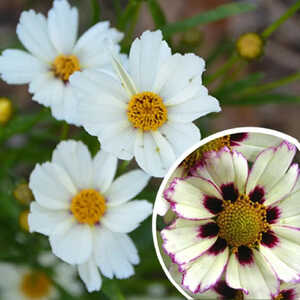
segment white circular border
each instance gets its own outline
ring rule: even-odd
[[[163,261],[161,253],[158,245],[156,225],[157,221],[157,200],[162,197],[162,193],[166,185],[168,180],[175,170],[180,163],[190,154],[199,147],[215,139],[223,136],[228,135],[239,133],[249,133],[247,132],[255,133],[259,133],[276,136],[293,144],[297,147],[298,151],[300,151],[300,144],[298,140],[288,135],[278,131],[270,129],[259,127],[238,127],[231,129],[225,130],[209,136],[200,141],[196,144],[185,151],[173,164],[165,176],[160,186],[155,200],[152,219],[152,233],[155,250],[159,261],[163,269],[169,280],[177,289],[180,293],[188,299],[193,300],[194,298],[187,294],[181,286],[175,282]]]

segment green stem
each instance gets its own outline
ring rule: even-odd
[[[63,122],[63,124],[61,128],[61,133],[60,138],[61,142],[62,140],[66,140],[68,138],[69,128],[70,130],[69,124],[68,124],[65,122]]]
[[[267,39],[274,31],[278,29],[278,27],[293,15],[297,12],[298,9],[300,9],[300,0],[298,0],[295,4],[290,7],[281,17],[264,30],[262,34],[260,35],[265,39]]]
[[[220,67],[215,73],[207,77],[206,81],[206,85],[207,84],[211,83],[223,75],[228,71],[229,71],[234,64],[239,60],[239,56],[237,56],[234,52],[227,62]]]
[[[278,80],[273,82],[261,85],[256,87],[252,87],[248,89],[247,89],[241,94],[245,95],[256,94],[264,92],[275,89],[279,87],[290,83],[295,81],[300,80],[300,72],[298,72],[294,74]]]
[[[99,0],[91,0],[92,12],[92,25],[94,25],[100,21],[100,7]]]

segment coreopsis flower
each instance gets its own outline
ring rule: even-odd
[[[247,60],[253,60],[258,58],[263,54],[264,46],[264,41],[260,35],[256,33],[250,32],[251,33],[246,33],[240,36],[237,41],[236,44],[236,50],[240,57]]]
[[[140,261],[134,244],[127,234],[137,228],[141,222],[152,213],[152,205],[144,200],[131,201],[147,184],[149,176],[141,170],[130,171],[114,180],[117,166],[117,158],[101,150],[93,159],[84,143],[71,141],[61,142],[53,152],[52,161],[36,166],[30,177],[30,186],[36,201],[31,203],[31,211],[29,217],[29,225],[31,232],[38,232],[48,236],[54,254],[69,264],[77,265],[80,276],[87,286],[89,291],[100,290],[102,281],[98,270],[106,277],[126,278],[134,274],[133,266]]]
[[[117,77],[100,71],[92,76],[86,72],[74,74],[70,81],[82,96],[79,109],[79,121],[90,134],[98,136],[104,150],[113,153],[121,159],[129,160],[135,157],[138,165],[148,173],[156,177],[163,177],[170,166],[183,151],[200,140],[200,131],[192,122],[196,119],[209,113],[220,111],[219,103],[216,99],[208,95],[208,91],[202,84],[201,77],[204,70],[204,60],[192,53],[183,55],[177,53],[172,55],[171,50],[165,41],[163,41],[161,31],[145,31],[140,38],[135,39],[130,50],[128,72],[114,55],[112,59],[116,70]]]
[[[278,294],[271,299],[273,300],[295,300],[300,299],[300,284],[298,283],[282,283],[280,286],[280,290]]]
[[[279,279],[286,282],[300,280],[300,223],[299,190],[294,189],[299,173],[298,165],[292,163],[296,150],[295,146],[285,141],[278,146],[267,148],[258,155],[250,171],[248,162],[240,152],[229,150],[226,146],[217,152],[212,151],[202,164],[195,169],[193,175],[185,178],[175,178],[165,193],[165,197],[178,217],[170,226],[162,230],[163,247],[183,274],[183,286],[194,293],[203,292],[214,286],[223,274],[228,285],[234,289],[239,289],[257,299],[268,299],[276,294],[279,287]]]
[[[274,146],[278,146],[282,141],[282,139],[272,135],[252,132],[246,133],[238,133],[222,136],[224,137],[217,138],[205,144],[194,151],[183,160],[175,171],[170,177],[166,185],[166,189],[174,178],[187,176],[197,164],[201,164],[202,160],[206,158],[204,157],[212,151],[217,151],[221,149],[226,146],[231,150],[235,150],[240,152],[250,161],[254,161],[259,152],[269,147]],[[157,199],[156,210],[157,213],[162,216],[166,214],[166,213],[170,207],[170,205],[163,195]]]
[[[10,84],[29,84],[29,92],[33,94],[33,99],[41,104],[51,108],[53,116],[59,120],[65,120],[71,123],[76,123],[74,116],[77,106],[75,95],[73,90],[69,83],[70,78],[74,72],[86,70],[87,73],[93,73],[96,69],[110,68],[110,55],[105,45],[109,39],[115,52],[120,50],[117,44],[122,38],[123,34],[114,29],[109,27],[109,22],[99,22],[88,30],[77,40],[78,22],[78,10],[70,6],[67,0],[54,0],[53,7],[49,10],[47,18],[43,15],[32,10],[22,12],[19,23],[17,27],[17,34],[19,39],[23,45],[28,51],[10,49],[3,51],[0,60],[0,72],[3,80]]]
[[[36,269],[26,266],[21,266],[9,263],[0,263],[0,273],[2,276],[0,283],[1,299],[6,300],[10,300],[14,299],[19,300],[50,300],[58,299],[59,295],[59,291],[52,280],[46,272],[40,269]],[[60,283],[67,292],[75,297],[80,295],[82,291],[76,279],[76,268],[57,261],[53,268],[53,275],[56,281]]]

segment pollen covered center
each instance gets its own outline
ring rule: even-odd
[[[22,293],[27,297],[31,299],[38,299],[43,298],[49,295],[50,293],[51,288],[52,284],[49,278],[42,272],[32,272],[25,274],[24,277],[23,276],[20,287]]]
[[[63,55],[63,54],[56,57],[53,63],[53,71],[56,77],[57,77],[64,81],[68,81],[70,76],[75,72],[80,70],[80,64],[78,58],[74,55]]]
[[[219,227],[219,236],[225,239],[230,246],[234,248],[241,246],[253,247],[257,245],[261,240],[263,232],[267,231],[269,226],[266,219],[266,208],[261,204],[252,202],[247,195],[240,195],[237,200],[233,203],[230,201],[224,201],[223,204],[224,210],[217,216],[217,223]]]
[[[155,131],[164,124],[167,120],[167,109],[163,102],[162,98],[158,95],[154,93],[150,92],[143,92],[133,95],[128,104],[127,115],[129,120],[135,128],[143,129],[141,130],[146,131],[150,130]]]
[[[93,189],[83,189],[75,196],[72,199],[70,210],[78,222],[82,224],[94,225],[99,222],[99,221],[104,214],[107,208],[105,199],[101,193]]]

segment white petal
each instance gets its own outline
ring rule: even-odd
[[[63,168],[56,164],[47,162],[41,165],[37,164],[30,177],[29,185],[32,191],[37,202],[42,206],[49,209],[68,209],[70,201],[75,194],[76,190],[69,176]]]
[[[136,249],[132,242],[126,235],[118,233],[114,233],[107,229],[102,226],[97,228],[94,235],[95,241],[95,258],[96,262],[104,276],[111,278],[115,277],[120,279],[127,278],[134,274],[134,270],[132,264],[139,262]]]
[[[114,177],[116,173],[118,160],[117,160],[116,156],[113,155],[102,150],[100,150],[96,155],[93,160],[93,176],[94,186],[98,188],[99,189],[101,193],[105,193],[111,185],[113,181]]]
[[[152,91],[154,82],[158,71],[162,64],[167,58],[171,56],[171,50],[165,41],[162,40],[162,34],[159,30],[154,32],[146,31],[142,34],[140,38],[135,39],[131,46],[129,57],[129,63],[130,73],[137,88],[138,92],[148,91]]]
[[[57,225],[61,223],[70,218],[71,218],[70,214],[68,210],[52,210],[46,209],[41,206],[36,202],[32,202],[30,208],[30,213],[28,217],[28,222],[30,230],[30,232],[37,232],[41,233],[45,235],[50,235],[55,229]]]
[[[86,145],[79,141],[67,140],[69,141],[63,141],[57,146],[52,155],[52,161],[58,164],[64,168],[69,175],[77,189],[77,190],[84,189],[93,188],[93,168],[92,159],[89,151]]]
[[[89,292],[98,291],[101,289],[102,283],[102,279],[99,273],[96,263],[95,263],[93,258],[90,258],[86,263],[78,265],[78,272],[80,277],[83,281],[85,284],[88,291]]]
[[[234,151],[233,150],[233,155],[232,155],[234,171],[235,175],[235,179],[234,181],[240,193],[244,193],[245,191],[245,186],[247,179],[249,170],[248,169],[248,164],[247,160],[241,153]]]
[[[50,243],[54,254],[66,262],[70,264],[80,264],[84,263],[88,260],[91,255],[93,242],[92,237],[92,232],[90,226],[77,223],[72,219],[58,225],[55,230],[50,236]]]
[[[295,155],[296,147],[288,142],[284,141],[278,147],[274,148],[269,148],[258,155],[250,173],[247,185],[247,193],[251,191],[257,184],[263,187],[267,193],[278,183],[288,169]]]
[[[152,212],[152,204],[144,200],[137,200],[135,201],[131,201],[127,203],[114,207],[109,207],[106,212],[106,213],[102,218],[100,222],[102,223],[112,231],[117,232],[124,233],[128,233],[132,231],[138,227],[142,221],[146,219]]]
[[[282,177],[276,185],[272,187],[272,188],[265,196],[266,200],[264,204],[265,205],[270,205],[275,202],[281,199],[290,192],[293,188],[296,182],[299,175],[299,169],[298,164],[293,164],[289,169],[286,174]]]
[[[17,27],[17,34],[20,40],[25,47],[35,56],[48,63],[52,63],[54,60],[57,54],[49,38],[46,18],[41,14],[37,14],[32,10],[22,12],[19,23]]]
[[[191,265],[185,272],[183,278],[183,285],[187,288],[194,293],[203,292],[207,290],[213,286],[220,278],[223,272],[227,262],[229,253],[228,246],[225,250],[216,256],[212,255],[205,254],[201,256],[191,264]]]
[[[177,123],[169,121],[162,126],[159,130],[164,137],[168,140],[174,150],[177,157],[179,157],[182,153],[188,149],[193,145],[200,141],[201,135],[200,137],[200,132],[197,126],[192,123]]]
[[[158,94],[164,99],[168,100],[170,98],[175,97],[179,93],[185,88],[190,85],[193,79],[198,76],[201,76],[204,69],[205,63],[203,59],[191,53],[183,55],[176,53],[168,58],[162,65],[159,69],[156,77],[154,82],[153,91]],[[174,102],[169,101],[168,104],[173,104]]]
[[[211,96],[207,95],[207,90],[203,87],[196,96],[182,103],[172,106],[168,106],[168,120],[175,122],[183,122],[181,123],[191,122],[201,117],[213,112],[219,112],[221,109],[218,100]]]
[[[170,203],[163,197],[161,197],[157,199],[155,203],[155,210],[158,215],[163,216],[165,215],[170,208]]]
[[[152,133],[145,132],[138,130],[134,149],[135,155],[136,160],[140,167],[146,171],[146,172],[155,177],[163,177],[166,173],[169,168],[176,158],[174,151],[169,143],[159,132]]]
[[[83,34],[77,42],[74,48],[73,53],[79,58],[81,66],[84,68],[90,68],[103,67],[106,65],[111,63],[111,54],[105,45],[107,38],[117,44],[123,37],[123,33],[120,32],[113,28],[109,28],[109,21],[104,22],[100,22],[93,26]],[[119,46],[115,45],[115,49],[116,53]]]
[[[25,84],[30,82],[33,78],[46,70],[47,66],[41,62],[33,56],[25,52],[26,51],[9,49],[4,51],[0,57],[0,70],[2,79],[9,84]]]
[[[194,221],[179,219],[178,217],[172,225],[168,227],[161,231],[161,235],[163,240],[163,248],[166,253],[171,257],[173,262],[179,265],[187,263],[195,259],[200,256],[212,246],[216,240],[217,236],[209,238],[202,238],[200,234],[201,232],[201,226],[213,221]]]
[[[49,34],[50,38],[58,53],[70,54],[75,43],[77,37],[78,25],[78,10],[74,7],[72,8],[66,0],[55,0],[53,4],[53,8],[49,10],[48,15],[48,26]]]
[[[110,187],[106,193],[108,200],[107,206],[114,206],[122,204],[127,201],[132,199],[142,191],[146,186],[150,178],[150,176],[144,172],[140,170],[133,170],[122,175],[115,180]]]
[[[199,177],[188,177],[184,179],[179,178],[175,178],[174,180],[164,194],[165,198],[171,203],[171,207],[176,213],[176,214],[182,218],[197,220],[210,218],[216,216],[206,208],[204,202],[208,195],[214,198],[222,199],[220,194],[213,184],[206,180]]]
[[[5,290],[10,289],[15,289],[19,283],[20,278],[21,276],[19,268],[12,264],[2,262],[1,264],[0,262],[0,274],[2,274],[4,276],[5,273],[5,280],[1,280],[0,282],[1,292],[7,291]],[[6,299],[8,300],[8,298],[3,298]],[[2,297],[2,293],[1,294]]]

